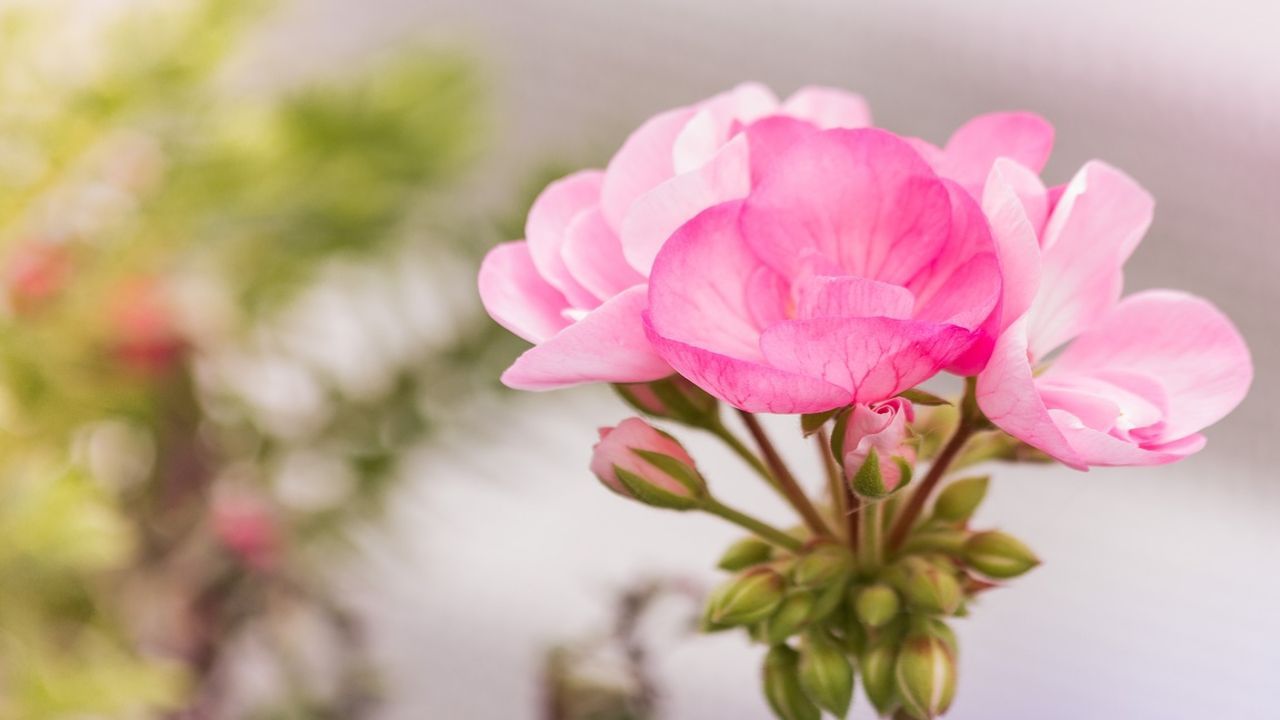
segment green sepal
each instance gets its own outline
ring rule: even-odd
[[[814,413],[806,413],[801,415],[801,422],[802,432],[805,437],[809,437],[818,431],[827,422],[845,409],[842,407],[826,411]]]
[[[952,406],[952,402],[933,394],[919,388],[913,388],[902,392],[900,396],[908,400],[916,405],[931,406]]]
[[[872,448],[869,452],[867,457],[851,481],[851,490],[861,498],[872,500],[879,500],[899,491],[909,485],[912,479],[913,471],[911,466],[903,457],[893,456],[889,459],[896,464],[900,472],[901,482],[891,490],[885,487],[881,468],[879,455],[876,449]]]
[[[963,478],[950,483],[940,492],[933,506],[932,514],[934,518],[953,523],[963,523],[969,520],[985,498],[989,484],[989,475]]]
[[[675,494],[657,487],[645,479],[614,464],[613,468],[619,480],[635,499],[650,506],[681,511],[685,511],[696,508],[700,505],[699,499]]]
[[[704,497],[706,493],[705,481],[696,470],[682,461],[671,456],[658,452],[636,448],[632,448],[632,452],[658,470],[674,479],[687,489],[693,497]]]

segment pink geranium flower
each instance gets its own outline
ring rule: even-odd
[[[1127,175],[1098,161],[1087,164],[1066,187],[1047,192],[1034,173],[1006,159],[996,164],[985,190],[984,206],[1002,248],[1006,271],[1004,331],[985,370],[978,377],[978,402],[988,417],[1006,432],[1076,468],[1104,465],[1150,465],[1175,461],[1199,450],[1205,442],[1199,431],[1227,414],[1243,399],[1253,376],[1248,348],[1230,321],[1207,301],[1184,293],[1166,290],[1141,292],[1121,300],[1122,266],[1151,223],[1153,199]],[[1049,356],[1066,345],[1055,359]]]
[[[970,353],[976,346],[989,348],[999,320],[997,309],[1002,290],[1000,264],[987,222],[975,200],[957,182],[938,176],[908,141],[878,129],[814,131],[774,149],[758,169],[756,183],[747,198],[713,207],[680,228],[663,247],[653,267],[649,288],[648,335],[659,355],[687,379],[734,406],[750,412],[801,413],[887,399],[947,368],[977,372],[987,352]]]
[[[641,316],[647,302],[645,283],[655,256],[672,231],[709,206],[745,196],[751,184],[752,165],[794,127],[863,127],[870,123],[869,113],[861,97],[827,88],[805,87],[782,103],[763,85],[746,84],[708,100],[657,115],[634,132],[603,170],[581,171],[551,184],[536,200],[527,219],[526,240],[497,246],[485,259],[479,277],[480,297],[492,318],[534,345],[502,377],[508,386],[539,391],[588,381],[643,382],[667,376],[673,371],[646,341]]]

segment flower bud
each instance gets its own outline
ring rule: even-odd
[[[976,533],[966,543],[964,549],[964,559],[973,568],[985,575],[999,579],[1006,579],[1018,576],[1037,566],[1040,562],[1031,550],[1020,541],[1008,534],[996,531]]]
[[[896,702],[896,689],[894,676],[895,664],[897,656],[897,644],[888,638],[881,638],[871,643],[859,657],[859,671],[861,675],[864,691],[879,715],[887,715]]]
[[[949,615],[955,612],[960,606],[963,596],[959,582],[954,574],[936,564],[917,556],[912,556],[903,560],[893,575],[895,583],[910,607],[919,611]]]
[[[908,635],[898,653],[894,669],[894,677],[898,697],[907,713],[919,720],[930,720],[944,713],[949,707],[954,696],[957,672],[954,652],[945,640],[929,633],[914,632]]]
[[[770,616],[782,604],[785,588],[785,582],[782,576],[770,568],[761,567],[746,571],[722,585],[713,592],[708,602],[707,617],[710,623],[717,626],[744,625],[756,623]]]
[[[847,548],[837,543],[827,542],[815,545],[797,560],[792,571],[793,582],[800,588],[818,588],[825,587],[846,578],[853,570],[853,557]]]
[[[625,401],[639,411],[654,417],[673,420],[690,425],[704,427],[715,420],[718,409],[718,400],[681,376],[673,375],[650,383],[617,384],[613,387]]]
[[[810,699],[819,706],[841,719],[847,715],[852,700],[854,681],[853,669],[844,651],[833,641],[820,631],[807,633],[800,647],[798,673],[801,686]]]
[[[772,557],[773,547],[768,543],[753,537],[747,537],[736,542],[727,549],[718,562],[718,567],[723,570],[734,572],[768,561]]]
[[[766,621],[762,639],[770,645],[776,645],[784,643],[787,639],[805,627],[809,622],[816,600],[816,595],[811,592],[799,592],[786,597],[775,612]]]
[[[854,607],[858,619],[866,626],[872,628],[882,627],[896,616],[901,608],[899,596],[892,588],[887,585],[878,583],[861,589],[856,596]]]
[[[972,477],[955,481],[946,486],[939,495],[933,507],[933,517],[948,522],[960,523],[967,522],[984,498],[988,487],[989,477]]]
[[[840,420],[833,449],[842,460],[845,477],[856,494],[866,499],[880,499],[907,485],[911,478],[911,469],[915,459],[915,449],[908,440],[908,425],[914,417],[914,410],[910,402],[900,397],[896,397],[870,405],[858,404]]]
[[[706,492],[705,483],[694,467],[694,461],[675,439],[637,418],[627,418],[615,428],[600,428],[600,441],[595,445],[591,465],[592,472],[610,489],[622,495],[656,507],[685,510],[696,507]]]
[[[766,697],[776,716],[782,720],[820,720],[821,712],[805,692],[800,683],[798,673],[799,658],[797,653],[787,645],[776,645],[770,649],[765,658],[763,676],[763,684]]]

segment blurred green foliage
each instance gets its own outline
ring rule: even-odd
[[[330,544],[350,522],[377,510],[403,453],[490,376],[510,350],[509,340],[486,322],[461,323],[396,362],[368,363],[384,374],[380,392],[354,394],[272,338],[301,296],[322,284],[336,261],[393,268],[406,244],[423,243],[431,265],[474,255],[476,238],[457,232],[446,189],[478,148],[477,86],[466,62],[439,50],[407,49],[327,78],[267,92],[237,89],[222,72],[274,4],[261,0],[144,0],[117,4],[50,0],[0,7],[0,483],[0,720],[155,716],[180,709],[191,717],[228,717],[226,657],[241,635],[276,621],[281,607],[298,607],[326,619],[347,667],[335,681],[284,682],[281,697],[250,710],[268,718],[358,717],[371,693],[356,624],[325,589]],[[259,357],[248,369],[284,365],[317,383],[324,407],[307,431],[272,426],[239,387],[215,380],[229,357]],[[342,495],[311,507],[282,500],[275,478],[299,454],[332,459],[352,482]],[[286,641],[271,646],[284,678],[300,675]]]

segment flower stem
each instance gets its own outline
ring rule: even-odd
[[[974,378],[967,378],[965,394],[961,402],[961,410],[959,422],[953,434],[934,460],[922,482],[911,494],[900,514],[890,536],[888,547],[891,552],[895,552],[902,547],[928,499],[964,446],[981,424],[981,412],[977,409]]]
[[[837,523],[843,518],[847,541],[851,550],[856,554],[858,529],[858,499],[854,496],[833,456],[829,438],[825,427],[818,429],[815,437],[821,461],[826,472],[833,510]]]
[[[803,543],[798,539],[760,520],[727,506],[713,498],[706,498],[700,508],[704,511],[717,516],[750,531],[765,540],[793,552],[800,552],[803,548]]]
[[[883,549],[884,521],[885,515],[884,511],[885,503],[881,502],[864,503],[860,509],[860,514],[864,515],[859,527],[859,539],[857,553],[859,569],[872,574],[883,564]]]
[[[753,438],[759,447],[765,463],[777,485],[790,503],[801,516],[805,523],[815,535],[829,537],[834,536],[822,518],[803,491],[785,464],[755,416],[740,409],[738,412]]]

